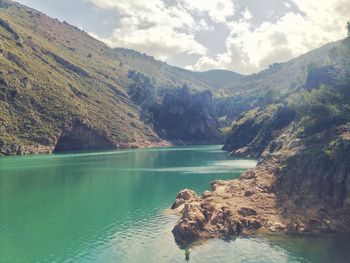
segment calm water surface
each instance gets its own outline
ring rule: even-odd
[[[194,147],[85,153],[0,158],[0,262],[185,262],[185,251],[180,249],[174,242],[171,230],[177,219],[168,209],[179,191],[184,188],[192,188],[199,193],[208,190],[211,180],[237,178],[243,171],[255,165],[255,161],[230,159],[221,151],[219,146]],[[350,239],[345,237],[330,238],[249,237],[228,241],[218,239],[206,241],[190,248],[190,262],[256,262],[260,263],[287,262],[350,262]]]

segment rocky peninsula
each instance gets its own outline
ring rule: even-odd
[[[289,234],[317,234],[343,232],[350,232],[350,179],[349,175],[350,167],[350,134],[347,126],[337,124],[319,128],[318,137],[322,138],[317,141],[312,134],[301,133],[300,123],[292,109],[283,109],[282,105],[277,105],[247,113],[236,121],[227,142],[242,141],[241,135],[251,134],[240,148],[230,148],[231,154],[241,156],[245,152],[260,159],[257,167],[242,174],[239,179],[228,181],[214,181],[211,186],[211,191],[206,191],[200,196],[188,189],[180,191],[172,208],[181,215],[173,230],[175,240],[180,244],[187,244],[201,238],[232,237],[242,234],[249,234],[262,231],[266,232],[279,232]],[[284,119],[284,123],[276,126],[277,120],[284,115],[289,117]],[[264,150],[260,153],[262,146]]]

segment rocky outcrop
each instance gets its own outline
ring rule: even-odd
[[[18,46],[22,46],[23,44],[24,43],[22,38],[21,37],[13,27],[6,21],[0,18],[0,26],[1,26],[6,30],[13,35],[13,37],[15,40]],[[0,2],[0,6],[5,5],[3,6],[8,7],[9,3],[7,2]]]
[[[305,122],[295,117],[295,113],[287,108],[278,105],[271,109],[269,105],[265,110],[247,113],[244,120],[238,120],[233,128],[235,148],[240,149],[247,143],[245,154],[252,153],[261,159],[257,167],[241,175],[239,179],[225,182],[221,181],[212,183],[212,191],[203,193],[201,197],[186,201],[179,220],[173,230],[175,240],[181,244],[188,243],[200,238],[223,237],[233,237],[243,233],[248,234],[261,231],[280,232],[291,234],[317,234],[345,232],[350,232],[350,133],[348,125],[334,121],[332,125],[324,126],[315,133],[306,133],[304,128]],[[243,133],[252,128],[253,132],[247,135]],[[266,138],[259,141],[255,138]],[[327,117],[321,116],[322,120]]]
[[[311,150],[307,148],[291,157],[286,160],[285,167],[278,174],[276,181],[276,194],[284,214],[294,221],[304,226],[304,231],[315,231],[346,232],[350,232],[350,163],[350,141],[341,137],[325,148],[319,147]]]
[[[328,85],[334,82],[335,80],[335,70],[334,66],[323,66],[325,67],[320,67],[310,68],[308,72],[307,80],[306,81],[305,88],[309,90],[320,87],[323,84]]]
[[[223,149],[230,152],[231,155],[238,156],[243,156],[257,158],[260,156],[271,141],[279,136],[283,131],[294,119],[296,115],[294,111],[288,107],[282,104],[274,104],[262,109],[254,109],[245,113],[234,122],[232,126],[232,130],[229,135],[228,135]]]
[[[117,145],[114,145],[113,141],[106,136],[100,133],[92,128],[87,124],[77,120],[73,124],[70,128],[63,132],[59,138],[56,146],[54,151],[58,152],[77,151],[82,150],[105,149],[109,149],[118,148]]]
[[[350,197],[349,193],[350,181],[349,177],[350,165],[350,141],[343,141],[333,149],[332,157],[326,154],[319,153],[318,157],[312,158],[305,156],[304,150],[294,151],[290,139],[285,145],[281,146],[279,153],[272,154],[267,152],[263,154],[266,158],[257,167],[241,175],[238,180],[213,182],[212,191],[203,193],[202,197],[191,198],[187,201],[182,199],[183,207],[181,217],[175,226],[173,232],[176,242],[180,244],[187,244],[201,238],[228,237],[259,232],[280,232],[288,234],[312,234],[350,232]],[[289,151],[289,158],[282,158],[281,151]]]
[[[210,91],[196,92],[191,92],[187,86],[173,91],[166,92],[162,103],[154,104],[150,109],[153,116],[153,124],[156,131],[161,137],[173,142],[176,144],[214,144],[221,143],[223,139],[214,109],[213,104],[213,97]]]
[[[204,193],[201,198],[196,198],[185,202],[181,217],[174,228],[173,233],[176,241],[180,244],[189,243],[199,238],[220,237],[232,237],[244,233],[250,233],[264,228],[274,230],[284,228],[287,224],[283,217],[280,216],[280,211],[277,207],[277,199],[273,187],[275,168],[274,162],[267,164],[261,164],[257,168],[242,175],[239,180],[225,181],[216,181],[212,183],[212,191]]]
[[[53,152],[66,152],[71,151],[92,150],[101,149],[99,150],[110,149],[116,149],[139,148],[169,146],[169,143],[161,139],[152,141],[138,141],[126,143],[116,141],[111,137],[95,129],[88,123],[76,120],[71,127],[65,130],[59,137],[56,145]]]
[[[219,129],[219,125],[216,113],[214,107],[213,94],[209,91],[196,92],[185,85],[181,87],[157,87],[155,83],[148,77],[136,71],[129,71],[128,76],[132,83],[130,84],[128,93],[133,101],[139,105],[141,109],[140,117],[142,121],[150,125],[160,137],[175,144],[217,144],[223,142],[223,137]]]
[[[175,209],[181,210],[186,203],[191,202],[198,200],[198,197],[194,191],[187,189],[183,189],[185,190],[180,191],[176,198],[176,199],[171,208],[172,209],[174,210]]]

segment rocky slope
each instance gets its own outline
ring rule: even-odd
[[[242,156],[254,158],[258,158],[273,139],[278,137],[289,124],[294,120],[296,113],[291,109],[289,107],[282,104],[273,104],[263,108],[256,108],[245,113],[233,122],[231,131],[228,135],[223,149],[232,152],[229,154],[236,156]]]
[[[288,130],[277,139],[282,145],[278,152],[269,153],[271,149],[267,149],[261,162],[253,169],[241,175],[239,179],[228,181],[216,181],[212,183],[212,191],[204,192],[200,198],[193,191],[185,190],[179,194],[172,208],[182,215],[173,230],[175,240],[180,244],[190,243],[201,238],[228,237],[259,232],[281,232],[289,234],[304,234],[339,233],[350,232],[350,207],[348,190],[350,186],[349,171],[350,138],[341,133],[339,144],[332,147],[332,153],[317,152],[313,158],[309,156],[309,150]]]
[[[150,109],[154,119],[154,127],[158,134],[170,141],[176,144],[219,144],[223,142],[223,137],[218,128],[219,126],[213,106],[213,97],[210,91],[196,92],[191,92],[188,87],[183,87],[171,93],[166,94],[161,104],[152,105]]]
[[[200,238],[232,236],[259,231],[266,231],[290,233],[311,234],[342,232],[350,232],[350,166],[350,91],[350,75],[348,70],[350,63],[350,39],[345,39],[342,44],[345,51],[343,63],[332,81],[327,78],[326,83],[312,89],[303,85],[278,104],[274,104],[250,111],[240,117],[233,125],[224,149],[231,151],[231,155],[252,156],[260,159],[257,167],[241,175],[238,180],[213,182],[211,192],[206,192],[200,197],[188,190],[181,192],[172,207],[182,214],[173,231],[176,241],[180,243],[188,243]]]
[[[199,73],[173,67],[136,51],[120,48],[112,49],[79,29],[66,23],[50,18],[39,12],[8,0],[0,0],[0,155],[46,152],[69,149],[114,148],[160,145],[167,143],[164,139],[177,142],[202,143],[217,143],[220,139],[218,133],[217,118],[221,117],[221,126],[230,125],[242,112],[271,103],[297,89],[299,83],[304,83],[309,69],[330,66],[336,71],[343,57],[341,53],[343,47],[340,42],[331,44],[286,63],[271,66],[268,70],[249,76],[244,76],[228,71],[217,70]],[[173,116],[169,108],[161,115],[149,110],[151,106],[158,107],[169,98],[173,96],[173,91],[185,85],[196,91],[188,96],[195,100],[193,94],[210,90],[213,96],[213,101],[207,99],[208,105],[201,104],[199,114],[195,107],[186,109],[186,115],[197,116],[193,126],[184,127],[192,122],[185,120],[179,126],[179,130],[172,130],[164,119]],[[135,86],[134,79],[130,78],[130,72],[136,72],[148,78],[149,82],[140,82],[137,91],[144,91],[150,83],[154,90],[154,97],[145,104],[146,99],[139,100],[132,90]],[[309,78],[309,85],[315,85],[314,78]],[[89,139],[96,139],[97,142],[89,143]],[[76,130],[77,123],[83,124]],[[315,71],[315,76],[321,72]],[[179,108],[184,106],[179,102]],[[153,119],[157,115],[159,119]]]
[[[0,155],[48,152],[55,150],[98,149],[152,146],[168,144],[153,129],[153,124],[144,122],[142,106],[130,96],[130,87],[134,81],[128,76],[131,70],[150,77],[153,87],[165,87],[169,90],[185,84],[200,91],[212,89],[213,82],[193,72],[173,67],[132,50],[120,49],[112,49],[75,27],[47,16],[37,11],[8,0],[0,0]]]

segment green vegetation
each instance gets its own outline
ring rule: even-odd
[[[37,148],[43,146],[54,147],[62,132],[69,131],[77,120],[100,136],[116,145],[132,143],[136,144],[158,140],[157,136],[142,119],[142,107],[146,100],[152,100],[154,95],[153,88],[164,86],[181,86],[186,83],[199,90],[210,88],[210,84],[195,73],[169,66],[150,57],[131,50],[121,49],[112,49],[74,27],[50,18],[39,12],[10,1],[2,0],[0,4],[0,36],[2,40],[0,47],[0,113],[0,153],[17,153],[20,146]]]
[[[326,65],[332,65],[336,70],[342,64],[347,50],[341,42],[331,44],[286,63],[274,65],[262,72],[251,76],[243,76],[232,72],[219,70],[199,73],[173,67],[144,54],[123,48],[112,49],[77,28],[48,17],[41,13],[11,1],[0,0],[0,36],[2,40],[0,47],[0,152],[17,153],[20,146],[37,147],[43,146],[54,147],[61,134],[70,129],[78,121],[94,133],[115,145],[155,141],[159,139],[149,122],[145,105],[161,102],[162,98],[171,90],[186,85],[192,90],[200,92],[210,89],[214,97],[215,110],[221,118],[221,127],[229,126],[242,112],[271,103],[275,103],[302,87],[307,77],[309,64],[316,68]]]

